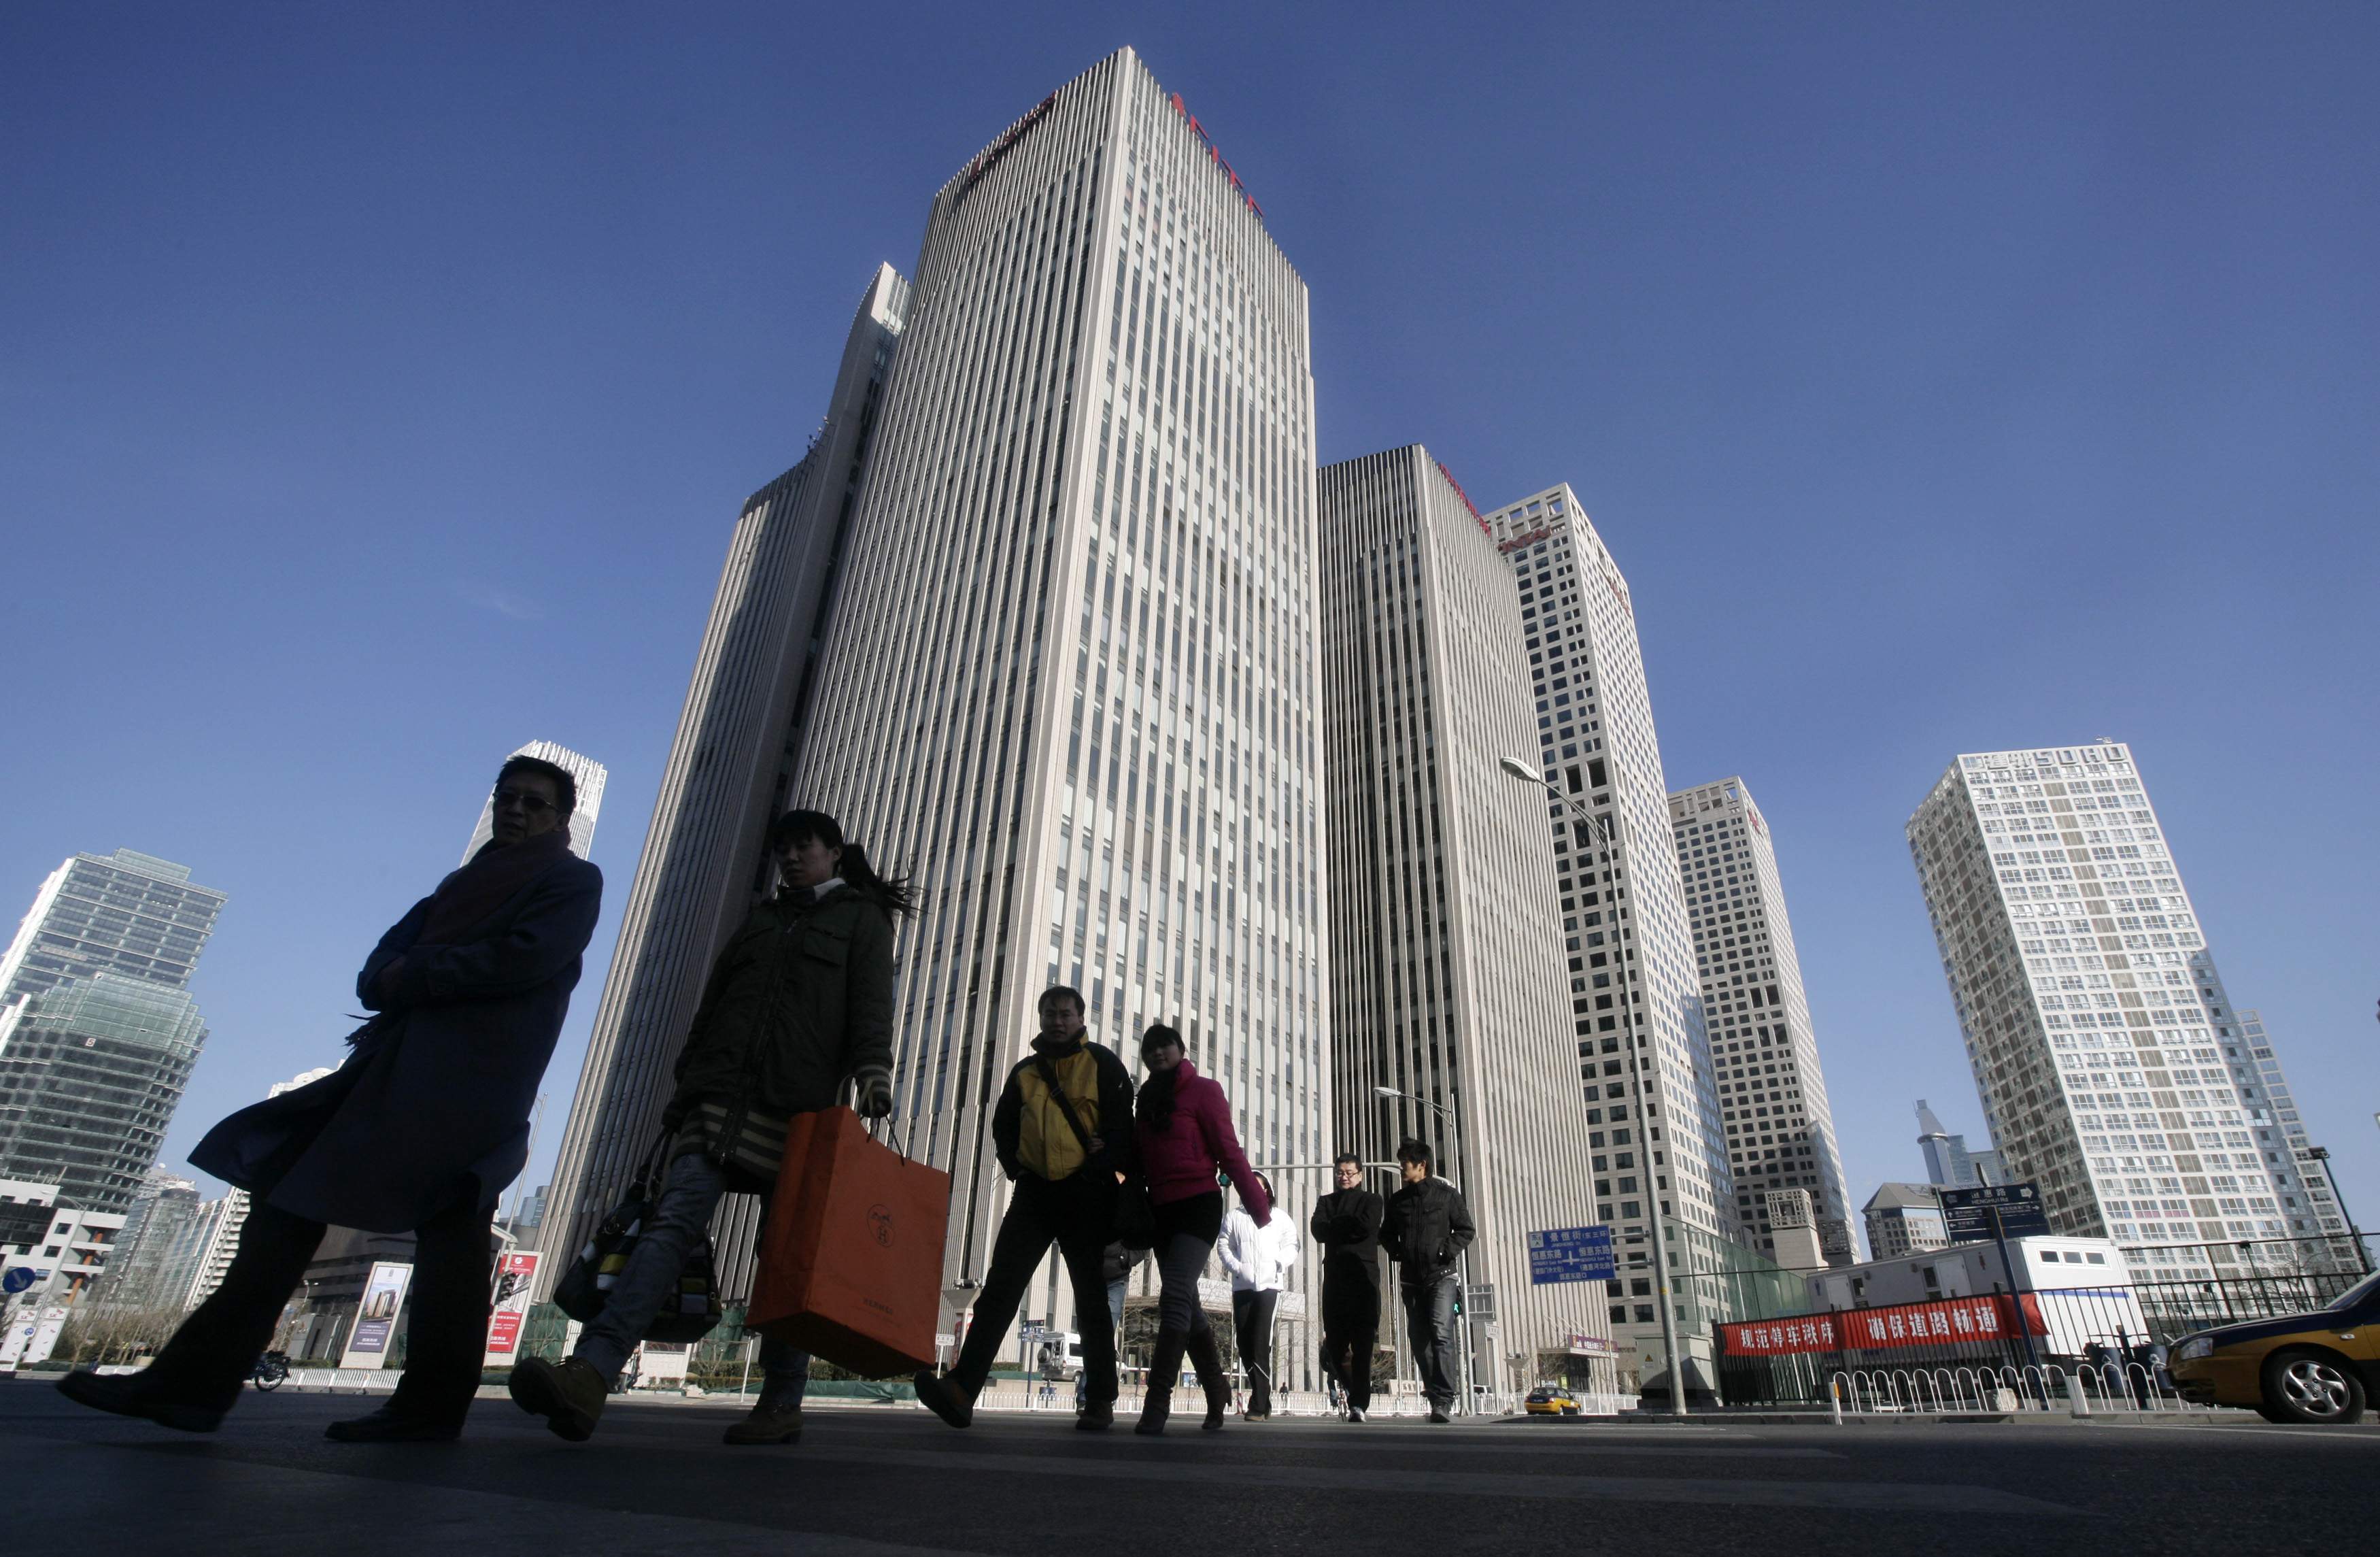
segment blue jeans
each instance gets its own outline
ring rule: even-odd
[[[1460,1279],[1458,1273],[1451,1271],[1439,1276],[1400,1285],[1411,1342],[1424,1394],[1436,1410],[1451,1413],[1458,1394],[1459,1368],[1455,1352],[1457,1328],[1454,1311]]]
[[[597,1318],[585,1325],[573,1355],[593,1367],[609,1382],[617,1378],[664,1303],[675,1298],[686,1256],[703,1235],[726,1187],[725,1172],[699,1154],[675,1157],[652,1213]],[[763,1337],[758,1357],[765,1379],[759,1401],[769,1406],[798,1406],[805,1391],[809,1357],[783,1341]],[[765,1198],[760,1222],[766,1224]]]

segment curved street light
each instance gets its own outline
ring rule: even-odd
[[[1670,1408],[1671,1416],[1686,1416],[1686,1381],[1682,1372],[1669,1271],[1666,1222],[1661,1209],[1658,1165],[1648,1162],[1653,1186],[1646,1199],[1661,1333],[1670,1385]],[[1542,788],[1572,811],[1577,818],[1599,832],[1608,848],[1617,846],[1612,820],[1597,816],[1572,796],[1566,794],[1541,771],[1510,756],[1500,758],[1499,766],[1505,774]],[[1649,1072],[1641,1068],[1642,1054],[1632,1048],[1630,1075],[1641,1107]]]

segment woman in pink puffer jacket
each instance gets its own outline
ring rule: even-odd
[[[1232,1125],[1224,1089],[1190,1064],[1180,1032],[1162,1024],[1150,1027],[1140,1040],[1146,1073],[1135,1105],[1136,1159],[1147,1182],[1156,1221],[1155,1254],[1160,1275],[1160,1321],[1138,1434],[1161,1434],[1185,1353],[1196,1368],[1208,1405],[1204,1429],[1220,1429],[1231,1395],[1216,1340],[1197,1298],[1197,1282],[1220,1233],[1223,1209],[1217,1171],[1228,1175],[1253,1220],[1264,1226],[1273,1214],[1270,1198],[1249,1165]]]

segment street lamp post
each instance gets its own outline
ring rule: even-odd
[[[1649,1183],[1646,1202],[1655,1271],[1654,1282],[1670,1387],[1670,1415],[1678,1417],[1687,1416],[1686,1389],[1677,1335],[1668,1260],[1666,1222],[1660,1204],[1659,1168],[1649,1139],[1645,1143]],[[1526,763],[1510,757],[1500,759],[1500,771],[1514,778],[1542,788],[1602,835],[1608,852],[1621,847],[1609,821],[1596,814]],[[1645,1090],[1652,1072],[1643,1067],[1643,1051],[1636,1047],[1637,1035],[1631,1032],[1630,1074],[1638,1101],[1641,1125]]]

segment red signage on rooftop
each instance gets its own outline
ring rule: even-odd
[[[1219,149],[1198,119],[1187,111],[1183,96],[1176,91],[1170,96],[1171,104],[1207,148],[1214,164],[1227,177],[1233,190],[1261,220],[1264,214],[1260,206],[1246,190],[1238,175],[1221,156]]]

